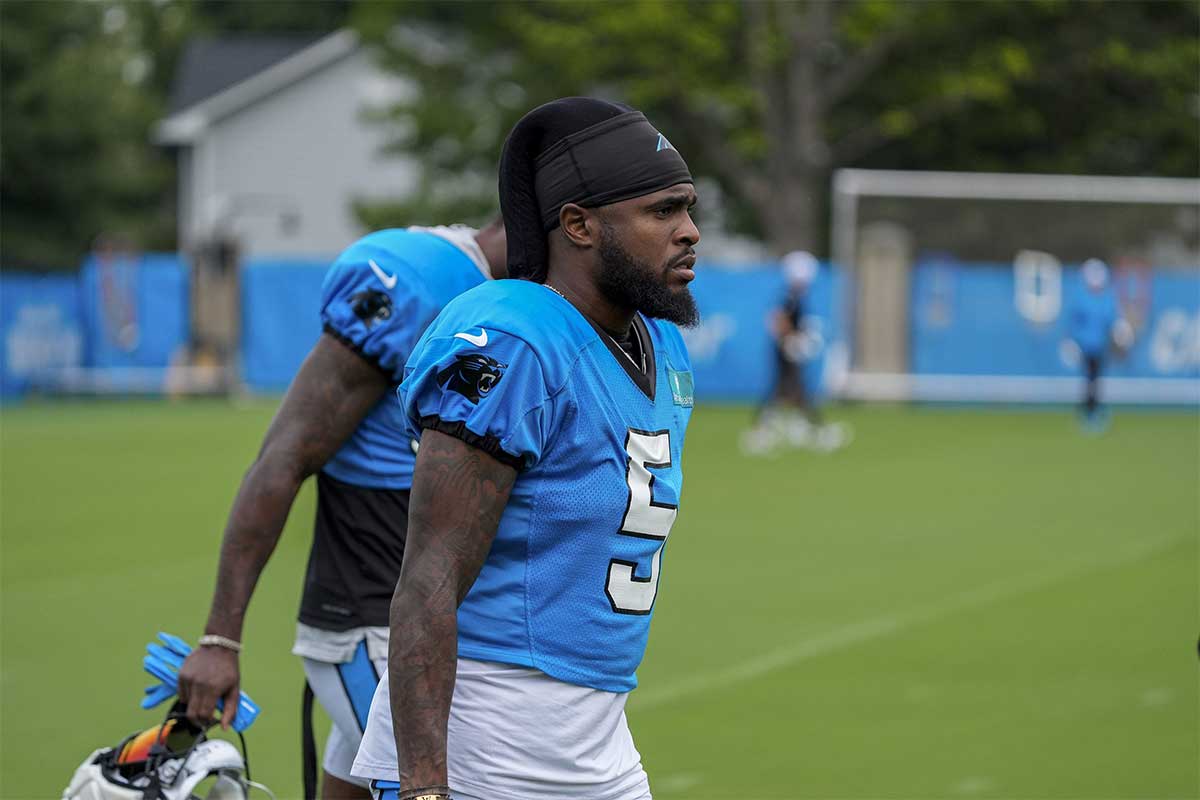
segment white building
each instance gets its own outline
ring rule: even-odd
[[[379,70],[353,32],[342,31],[319,38],[295,37],[227,36],[193,41],[186,50],[175,81],[169,115],[156,126],[155,141],[178,149],[178,226],[181,249],[216,235],[235,237],[243,256],[332,256],[365,232],[353,214],[354,201],[396,198],[413,191],[419,175],[413,160],[382,153],[387,132],[364,118],[371,109],[384,107],[412,90],[410,85]]]

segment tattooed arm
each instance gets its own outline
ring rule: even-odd
[[[259,577],[277,543],[300,485],[336,452],[388,388],[389,380],[383,372],[329,334],[323,334],[300,368],[268,430],[259,453],[244,478],[230,512],[221,547],[216,585],[205,631],[240,641],[246,609]],[[188,657],[179,673],[179,697],[188,704],[188,716],[200,723],[210,720],[218,698],[225,700],[222,724],[228,728],[236,711],[240,677],[237,653],[218,647],[199,647]]]
[[[390,617],[389,682],[393,728],[397,742],[402,798],[410,790],[448,786],[446,750],[447,724],[455,680],[457,657],[457,610],[477,576],[487,556],[516,476],[516,470],[458,439],[434,430],[425,430],[418,454],[411,496],[406,550],[401,575],[392,601]]]

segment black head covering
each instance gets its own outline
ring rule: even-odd
[[[591,207],[647,194],[677,183],[692,181],[686,165],[663,136],[651,127],[642,114],[625,105],[592,98],[575,97],[556,100],[532,110],[516,124],[505,143],[499,167],[499,191],[507,238],[508,276],[544,282],[548,268],[547,232],[557,225],[557,210],[568,201]],[[629,155],[631,143],[638,143],[633,152],[658,155],[656,159],[645,159]]]

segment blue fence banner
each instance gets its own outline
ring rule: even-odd
[[[765,263],[737,269],[699,263],[691,288],[701,312],[701,325],[683,332],[693,364],[696,398],[707,400],[757,401],[765,397],[774,382],[776,365],[769,323],[772,313],[782,305],[786,291],[783,275],[776,263]],[[840,272],[822,264],[805,300],[805,324],[813,345],[805,367],[806,384],[819,396],[828,388],[824,379],[831,354],[843,347],[842,298],[843,279]]]
[[[41,275],[0,272],[0,396],[20,395],[37,376],[51,370],[79,367],[83,364],[85,335],[80,300],[79,282],[76,275]]]
[[[165,369],[189,338],[189,269],[177,254],[147,254],[123,261],[102,262],[90,256],[77,276],[0,274],[0,392],[9,397],[24,391],[43,374],[79,367],[119,373],[126,368]],[[974,376],[1052,378],[1077,377],[1081,366],[1066,342],[1069,311],[1086,293],[1077,268],[1048,263],[966,264],[947,259],[927,259],[914,266],[909,310],[909,367],[914,376]],[[768,321],[787,293],[782,272],[774,262],[734,267],[700,262],[692,289],[701,313],[700,326],[683,332],[692,359],[697,400],[755,402],[766,396],[775,378],[775,359]],[[320,288],[329,263],[323,260],[254,260],[241,267],[241,365],[243,382],[253,391],[284,391],[320,334]],[[1180,380],[1175,389],[1200,379],[1200,270],[1145,269],[1115,272],[1110,289],[1136,334],[1127,352],[1112,351],[1104,373],[1113,378]],[[844,375],[847,365],[846,279],[841,270],[822,264],[804,302],[809,345],[805,369],[808,386],[819,396],[830,394],[830,376]]]
[[[285,390],[321,333],[320,312],[321,287],[329,261],[266,260],[247,262],[242,269],[242,378],[253,391],[274,392]]]
[[[774,380],[775,360],[768,328],[769,314],[781,304],[785,293],[783,277],[775,264],[761,264],[748,269],[733,269],[701,263],[692,286],[703,320],[697,328],[684,331],[693,363],[696,393],[698,399],[757,400],[766,394]],[[243,337],[242,365],[244,382],[254,391],[280,391],[286,388],[320,333],[319,310],[321,285],[328,263],[309,261],[259,261],[246,264],[242,269]],[[840,339],[840,309],[841,275],[823,265],[809,292],[806,313],[815,348],[806,366],[809,385],[819,390],[830,345]]]
[[[106,259],[92,255],[85,260],[79,277],[81,306],[86,333],[85,366],[100,369],[140,368],[166,368],[175,354],[188,342],[190,326],[189,289],[189,268],[181,256],[170,253],[149,253],[131,257]]]
[[[1024,272],[1010,265],[965,264],[948,261],[920,262],[914,269],[910,315],[911,372],[918,375],[980,375],[1058,377],[1079,375],[1078,356],[1067,345],[1069,312],[1087,293],[1078,269],[1056,267]],[[1104,373],[1115,378],[1194,379],[1200,376],[1200,271],[1158,269],[1139,274],[1117,272],[1108,288],[1134,328],[1135,340],[1126,353],[1111,352]]]

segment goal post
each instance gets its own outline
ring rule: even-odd
[[[1067,346],[1067,318],[1083,290],[1077,269],[1087,258],[1100,258],[1111,267],[1111,293],[1134,334],[1132,345],[1112,353],[1102,387],[1107,401],[1126,403],[1200,404],[1200,179],[842,169],[832,179],[831,259],[848,275],[843,302],[850,370],[839,383],[841,396],[858,399],[970,402],[1073,402],[1080,393],[1079,369]]]

